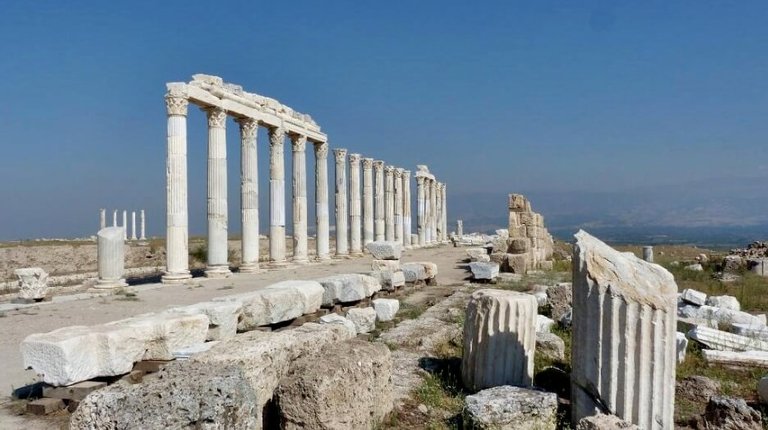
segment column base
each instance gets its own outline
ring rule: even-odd
[[[310,264],[310,260],[306,257],[299,257],[291,260],[291,262],[297,264],[301,265],[305,265]]]
[[[364,255],[365,254],[361,251],[354,251],[350,253],[351,258],[352,257],[363,257]]]
[[[258,263],[245,263],[238,268],[238,272],[246,274],[251,273],[261,273],[264,271],[260,268]]]
[[[268,263],[270,268],[282,268],[287,267],[289,263],[288,262],[287,260],[281,260],[279,261],[271,261]]]
[[[335,254],[333,258],[336,259],[349,259],[350,257],[351,256],[347,253],[343,254]]]
[[[193,277],[188,270],[184,272],[176,273],[166,273],[162,275],[161,280],[162,284],[183,284]]]
[[[99,279],[93,287],[95,289],[105,289],[103,290],[118,288],[127,287],[128,285],[125,279],[116,279],[105,280]]]
[[[318,256],[314,259],[317,261],[322,262],[330,261],[331,259],[330,255],[320,255],[322,256]]]
[[[232,273],[227,265],[218,265],[214,266],[210,266],[204,271],[205,277],[210,278],[224,278],[228,277],[232,275]]]

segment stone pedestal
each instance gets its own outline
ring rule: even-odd
[[[380,160],[374,160],[373,165],[375,176],[375,192],[374,196],[375,202],[375,206],[374,235],[375,241],[381,241],[385,240],[385,208],[384,177],[384,162]]]
[[[281,128],[273,128],[269,129],[270,151],[270,234],[269,241],[270,263],[280,265],[286,263],[285,234],[285,194],[284,159],[284,130]]]
[[[494,289],[483,289],[474,292],[467,308],[464,329],[464,351],[462,365],[462,376],[465,387],[472,391],[503,385],[512,385],[526,387],[532,386],[536,332],[537,301],[533,295]]]
[[[228,221],[227,188],[226,124],[227,114],[223,109],[217,108],[206,109],[208,120],[208,184],[207,207],[208,237],[207,266],[205,272],[206,277],[225,277],[230,275],[228,259]]]
[[[349,209],[350,235],[350,253],[357,256],[362,255],[362,242],[361,238],[362,220],[362,206],[360,184],[360,154],[349,154],[349,161],[350,166],[349,177],[349,200],[350,204]]]
[[[374,241],[374,207],[373,184],[373,158],[363,158],[362,162],[363,170],[363,248],[369,243]]]
[[[347,200],[346,177],[346,161],[347,149],[334,149],[336,172],[335,200],[336,210],[336,256],[345,256],[349,255],[348,243],[347,214]]]
[[[315,185],[316,211],[316,228],[317,232],[316,243],[317,260],[326,260],[330,259],[329,243],[329,217],[327,164],[328,146],[327,142],[314,143],[315,157],[316,180]]]
[[[395,168],[393,173],[394,203],[394,235],[393,240],[404,245],[403,230],[403,196],[402,181],[403,169],[399,168]]]
[[[394,166],[384,166],[384,172],[385,200],[384,204],[385,210],[385,239],[388,241],[395,241],[394,220]]]
[[[677,298],[677,288],[672,275],[660,266],[646,262],[634,256],[619,252],[583,231],[576,233],[576,244],[574,248],[572,372],[572,416],[574,425],[582,418],[602,412],[609,412],[644,429],[672,429],[675,387]]]
[[[408,170],[404,170],[402,178],[403,198],[403,240],[406,248],[408,249],[412,248],[412,236],[411,199],[410,182],[411,172]]]
[[[654,261],[653,247],[651,246],[643,246],[642,249],[642,259],[647,262],[653,263]]]
[[[26,268],[16,269],[14,272],[18,280],[19,294],[19,298],[25,300],[43,300],[46,296],[48,289],[47,283],[48,275],[42,268],[36,267],[31,268]]]
[[[108,227],[99,231],[97,235],[98,280],[95,288],[113,288],[127,286],[124,277],[124,233],[122,228],[118,227]]]
[[[296,135],[291,135],[293,154],[293,261],[299,263],[308,262],[308,237],[306,175],[306,160],[305,156],[306,136]]]
[[[257,145],[258,121],[251,118],[242,118],[237,120],[240,129],[241,147],[241,225],[242,232],[241,249],[241,264],[238,270],[242,273],[253,273],[259,270],[260,247],[259,230],[259,207],[258,184],[258,154]]]

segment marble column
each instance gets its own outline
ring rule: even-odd
[[[405,247],[408,249],[412,248],[411,233],[412,228],[411,209],[411,202],[410,179],[411,172],[408,170],[404,170],[402,178],[403,196],[403,236]]]
[[[286,259],[285,238],[285,191],[284,168],[284,129],[280,128],[269,128],[270,152],[270,236],[269,241],[270,263],[279,265],[285,263]]]
[[[442,224],[443,205],[442,202],[442,183],[436,182],[436,220],[435,224],[436,232],[435,238],[437,243],[441,243],[443,240],[443,236],[444,232]]]
[[[381,241],[385,240],[385,212],[384,175],[384,162],[380,160],[374,160],[373,165],[375,176],[375,192],[374,196],[375,202],[374,236],[376,241]]]
[[[136,212],[132,210],[131,215],[131,240],[137,240],[136,229]]]
[[[335,182],[335,205],[336,252],[336,256],[346,256],[349,254],[348,241],[348,231],[347,224],[348,220],[347,203],[346,174],[346,161],[347,149],[334,149],[336,181]]]
[[[349,175],[349,194],[350,250],[350,254],[357,256],[362,255],[361,231],[362,225],[362,208],[360,184],[360,162],[361,158],[360,154],[349,154],[349,161],[350,166]]]
[[[457,235],[460,241],[463,237],[463,220],[457,220]]]
[[[394,189],[393,191],[394,183],[394,167],[389,165],[384,167],[385,182],[384,180],[385,192],[384,194],[385,198],[385,239],[388,241],[394,241],[395,236],[394,233]]]
[[[259,123],[255,118],[240,118],[236,120],[239,124],[241,149],[241,219],[242,230],[241,249],[241,263],[239,269],[240,273],[253,273],[259,271],[260,246],[259,231],[259,207],[258,184],[258,156],[257,139]]]
[[[316,229],[317,233],[316,240],[316,251],[318,260],[326,260],[330,259],[329,244],[329,224],[328,191],[327,157],[328,153],[328,142],[316,142],[314,145],[316,165],[315,186],[316,210]]]
[[[191,277],[188,266],[188,221],[187,188],[187,116],[188,100],[170,89],[165,98],[168,116],[167,133],[167,143],[166,188],[167,194],[166,269],[162,279],[162,283],[182,283]]]
[[[443,236],[443,241],[446,242],[448,241],[448,233],[447,210],[447,201],[446,197],[447,195],[446,184],[443,182],[441,192],[442,190],[442,200],[441,198],[442,206],[442,214]]]
[[[217,107],[205,109],[208,120],[208,164],[207,203],[208,241],[207,264],[205,272],[205,277],[226,277],[231,274],[228,259],[228,220],[227,185],[226,124],[227,114],[225,110]]]
[[[127,214],[127,210],[123,210],[122,215],[122,224],[124,240],[128,240],[128,235]]]
[[[106,228],[106,211],[105,209],[101,209],[99,210],[100,218],[100,230]]]
[[[140,212],[140,240],[146,240],[145,227],[146,226],[145,211],[143,208]]]
[[[426,244],[431,244],[432,240],[431,207],[431,196],[430,198],[431,190],[431,179],[426,178],[424,182],[424,203],[425,209],[424,213],[425,241]]]
[[[416,178],[417,184],[417,223],[418,245],[422,247],[426,244],[426,224],[425,185],[426,178],[417,174]]]
[[[306,175],[306,154],[305,150],[307,138],[302,135],[291,135],[293,160],[293,261],[300,263],[308,262],[308,241],[307,198]]]
[[[117,210],[113,210],[112,225],[113,227],[117,227],[118,226],[117,219],[118,212]]]
[[[362,160],[363,172],[363,247],[374,240],[374,213],[373,180],[373,158],[365,158]]]
[[[430,207],[431,229],[431,243],[436,243],[438,239],[437,236],[437,181],[431,179],[430,184]]]
[[[127,286],[124,277],[124,232],[118,227],[108,227],[100,230],[97,235],[97,253],[98,279],[95,288],[113,288]]]
[[[405,244],[403,236],[403,199],[402,178],[404,169],[400,168],[396,168],[393,173],[394,201],[394,240],[404,245]]]

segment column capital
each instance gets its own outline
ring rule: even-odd
[[[417,183],[419,186],[423,186],[424,183],[426,178],[423,176],[418,175],[414,178],[416,178]]]
[[[395,168],[394,171],[394,175],[395,179],[401,179],[403,174],[403,170],[405,169],[399,168]]]
[[[363,158],[362,161],[362,166],[364,170],[368,170],[372,169],[374,160],[372,159],[374,158]]]
[[[307,136],[298,134],[291,134],[290,136],[292,144],[292,151],[295,153],[300,152],[304,152],[305,150],[307,140]]]
[[[411,174],[411,171],[409,170],[405,170],[404,168],[403,173],[403,177],[409,179]]]
[[[327,142],[316,142],[318,143],[314,143],[314,147],[315,153],[317,159],[327,159],[328,152],[328,148],[329,146]]]
[[[385,174],[392,174],[394,170],[394,166],[390,165],[386,165],[385,167],[384,165],[384,170]]]
[[[208,121],[208,128],[225,128],[226,124],[227,113],[224,109],[217,107],[211,107],[203,109],[206,113]]]
[[[373,168],[377,170],[382,170],[384,166],[384,162],[381,160],[375,160],[371,163],[373,164]]]
[[[336,162],[340,163],[344,162],[345,159],[347,154],[347,149],[341,148],[337,148],[333,150]]]
[[[259,123],[258,119],[243,117],[235,118],[235,122],[239,124],[241,134],[241,138],[247,140],[252,140],[256,137],[258,129]]]
[[[269,129],[269,136],[270,146],[274,147],[275,146],[282,146],[284,143],[284,137],[285,133],[283,128],[278,127],[274,127]]]
[[[187,116],[189,102],[187,98],[178,95],[174,95],[170,92],[165,96],[165,100],[167,111],[168,116],[174,115]]]
[[[349,160],[350,164],[359,164],[359,163],[361,159],[361,154],[356,153],[352,153],[350,154],[349,155]]]

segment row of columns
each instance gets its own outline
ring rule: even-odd
[[[410,171],[385,165],[383,161],[364,158],[359,154],[347,154],[346,149],[335,149],[336,256],[361,255],[366,244],[375,240],[397,240],[407,247],[417,245],[411,239]],[[169,92],[166,96],[168,119],[167,188],[167,269],[162,281],[167,283],[182,282],[191,277],[188,266],[187,149],[186,122],[189,101],[185,96]],[[208,245],[206,276],[219,277],[229,276],[228,247],[226,140],[226,111],[217,107],[204,108],[208,121],[208,182],[207,193]],[[257,134],[260,124],[257,119],[239,117],[234,120],[239,124],[241,144],[241,179],[242,257],[241,272],[257,272],[259,268],[259,227]],[[286,132],[283,128],[269,126],[270,165],[269,181],[269,260],[273,266],[287,263],[286,246],[284,147]],[[293,262],[309,262],[306,163],[307,136],[291,133],[293,197]],[[313,141],[315,160],[315,189],[316,255],[318,260],[330,259],[328,197],[327,142]],[[428,231],[427,223],[437,229],[418,245],[427,245],[441,240],[438,232],[445,232],[437,218],[424,216],[420,199],[419,214],[419,232]],[[435,182],[434,191],[428,194],[431,199],[424,209],[429,208],[431,214],[445,213],[445,190],[440,194]],[[419,197],[424,192],[421,180],[419,187]]]
[[[420,246],[444,242],[448,240],[446,193],[446,185],[436,181],[432,175],[426,175],[421,172],[417,172],[416,176],[417,184],[417,203],[418,207],[417,222],[418,242]]]
[[[125,240],[146,240],[145,229],[145,212],[142,208],[140,211],[140,232],[137,236],[136,210],[131,212],[131,230],[130,239],[128,234],[127,213],[126,209],[122,211],[122,218],[123,238]],[[107,227],[106,214],[106,209],[102,208],[99,211],[99,222],[100,220],[99,229],[101,230]],[[114,227],[120,226],[118,224],[118,210],[113,210],[112,225]]]

